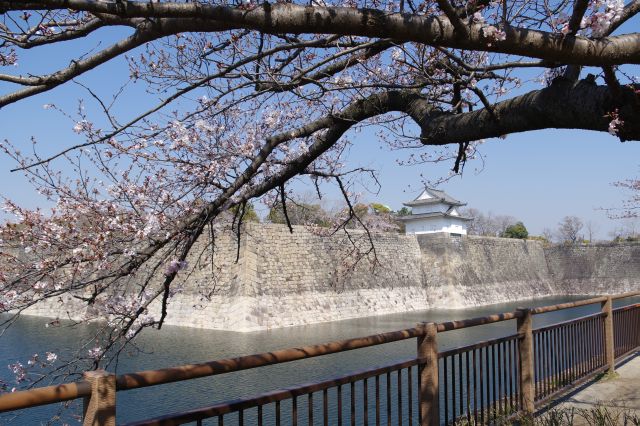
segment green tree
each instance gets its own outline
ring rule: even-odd
[[[373,213],[377,214],[384,213],[390,213],[391,209],[387,206],[380,203],[378,203],[374,202],[369,205],[373,212]]]
[[[411,208],[410,210],[407,206],[403,207],[399,210],[396,213],[397,216],[406,216],[411,214]]]
[[[242,222],[254,222],[259,223],[260,219],[252,203],[247,203],[244,208],[244,212],[242,218]],[[243,209],[241,206],[235,206],[230,209],[235,218],[238,211]]]
[[[508,238],[527,239],[528,235],[529,235],[527,230],[525,226],[522,222],[517,222],[516,224],[508,226],[502,234],[502,237]]]
[[[325,210],[318,204],[298,203],[290,201],[286,203],[287,216],[292,225],[314,224],[320,226],[329,226],[330,223],[329,216]],[[279,202],[271,208],[267,217],[267,220],[272,223],[285,224],[286,220],[282,203]]]

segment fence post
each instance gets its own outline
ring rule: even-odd
[[[615,370],[614,334],[613,320],[612,299],[609,295],[606,301],[602,303],[602,311],[605,315],[604,320],[604,346],[606,362],[608,366],[608,373],[612,374]]]
[[[84,379],[91,383],[91,395],[84,398],[83,417],[83,426],[115,426],[116,414],[116,376],[103,370],[96,370],[83,373]]]
[[[433,323],[419,323],[418,328],[421,332],[417,340],[417,357],[423,361],[419,366],[419,402],[420,426],[440,426],[439,397],[439,373],[438,358],[437,335],[437,324]]]
[[[522,400],[522,408],[526,417],[531,418],[535,411],[535,387],[534,364],[532,314],[529,309],[522,308],[518,308],[519,316],[517,319],[517,333],[519,337],[518,341],[519,355],[520,385]]]

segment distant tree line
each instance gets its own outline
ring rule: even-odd
[[[504,215],[496,215],[490,212],[486,214],[474,208],[467,208],[460,212],[465,216],[473,218],[468,227],[468,234],[472,235],[539,240],[545,243],[557,243],[570,245],[585,244],[595,242],[595,236],[599,229],[598,225],[592,221],[584,221],[579,217],[572,215],[565,216],[558,224],[555,229],[545,228],[541,235],[530,235],[524,223],[512,216]],[[640,227],[633,217],[628,219],[626,224],[615,229],[610,235],[610,241],[617,242],[640,242]]]
[[[405,224],[398,218],[411,214],[411,209],[404,207],[396,211],[381,202],[357,203],[351,206],[355,216],[349,217],[348,207],[344,206],[333,210],[325,208],[318,203],[288,199],[286,205],[286,216],[281,202],[275,202],[264,219],[266,223],[286,224],[288,218],[291,225],[302,225],[324,227],[331,227],[340,221],[345,221],[345,227],[349,229],[357,229],[373,222],[377,225],[373,228],[391,231],[404,232]],[[469,223],[467,231],[469,235],[538,240],[548,244],[555,243],[572,245],[593,243],[599,228],[595,222],[585,221],[574,215],[565,216],[557,225],[555,229],[545,228],[541,235],[531,235],[523,222],[510,215],[498,215],[491,212],[486,213],[474,208],[461,209],[461,215],[474,219]],[[637,221],[629,220],[625,226],[620,226],[610,233],[610,241],[619,242],[640,242],[640,228]],[[252,204],[248,202],[243,213],[243,222],[260,222],[260,218]]]

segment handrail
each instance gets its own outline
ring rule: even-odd
[[[75,382],[36,388],[28,390],[9,393],[0,395],[0,412],[16,410],[54,403],[66,401],[88,396],[91,394],[91,385],[86,381]]]
[[[540,333],[545,331],[550,330],[556,329],[571,323],[578,323],[586,321],[592,319],[606,316],[606,313],[602,312],[596,312],[596,313],[574,318],[568,320],[547,325],[547,326],[540,327],[532,330],[534,334],[535,333]],[[635,305],[629,305],[632,306],[637,306]]]
[[[132,426],[143,425],[147,426],[154,425],[172,424],[196,421],[204,418],[233,412],[239,410],[284,400],[292,397],[301,396],[346,384],[374,377],[383,374],[422,364],[424,360],[417,358],[409,358],[404,360],[385,365],[357,371],[319,382],[307,383],[268,392],[255,396],[246,397],[230,401],[221,402],[216,404],[183,412],[178,415],[172,414],[165,415],[139,422],[128,423],[124,426]]]
[[[191,364],[156,370],[150,370],[120,375],[116,377],[116,388],[120,391],[145,387],[244,370],[363,348],[414,338],[421,335],[420,328],[416,327],[402,330],[314,345],[286,349],[263,353],[196,364]],[[84,397],[90,395],[90,385],[86,380],[70,383],[39,388],[0,395],[0,412],[21,409]],[[437,332],[443,332],[511,320],[520,318],[524,311],[516,311],[463,320],[437,323]],[[534,308],[528,310],[533,314],[539,314],[605,302],[608,296],[601,296],[579,301]],[[640,296],[640,291],[609,296],[614,300],[636,296]]]
[[[489,324],[499,322],[520,318],[524,314],[518,310],[513,312],[510,312],[469,319],[452,321],[440,323],[437,324],[437,331],[442,332],[466,328]]]
[[[640,296],[640,291],[633,291],[631,292],[623,293],[615,295],[611,295],[612,300],[616,300],[629,297]]]
[[[448,357],[462,353],[470,351],[470,350],[484,348],[496,344],[509,341],[516,339],[520,337],[518,334],[511,334],[503,337],[486,340],[475,343],[470,345],[462,346],[439,352],[438,354],[438,358],[443,358]]]
[[[360,338],[335,341],[323,344],[299,347],[258,354],[227,359],[198,364],[193,364],[157,370],[151,370],[117,376],[117,390],[126,390],[203,377],[238,371],[314,357],[357,349],[418,337],[420,333],[417,327],[403,330],[378,334]]]
[[[603,296],[574,302],[570,302],[548,306],[534,308],[530,309],[533,314],[539,314],[578,307],[579,307],[591,304],[607,302],[608,296]],[[640,292],[636,293],[640,295]]]

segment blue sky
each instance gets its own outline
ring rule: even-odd
[[[609,219],[602,209],[620,206],[628,195],[611,184],[616,181],[640,176],[640,142],[621,143],[615,138],[605,133],[569,130],[546,130],[508,136],[505,140],[488,140],[481,149],[485,164],[481,172],[474,171],[483,164],[477,161],[468,164],[462,177],[455,177],[440,187],[455,197],[482,211],[510,215],[522,220],[533,234],[540,234],[544,228],[554,229],[563,216],[574,215],[597,223],[597,238],[607,238],[609,233],[622,223]],[[35,135],[43,152],[53,152],[62,147],[81,142],[71,130],[73,123],[54,111],[42,109],[44,104],[53,103],[72,111],[77,107],[77,97],[88,97],[84,89],[71,83],[0,110],[0,139],[7,139],[19,146],[30,149],[30,137]],[[379,201],[396,209],[417,195],[424,179],[434,179],[445,174],[451,163],[437,165],[429,164],[409,167],[396,165],[397,153],[391,152],[378,141],[372,129],[355,135],[350,157],[352,165],[365,165],[379,170],[382,187],[379,194],[366,196],[369,201]],[[79,49],[86,51],[98,45],[96,40],[73,42],[65,47],[29,52],[20,58],[20,73],[45,68],[50,71],[65,65],[70,54]],[[19,174],[8,172],[13,165],[3,153],[0,157],[0,193],[32,208],[43,202]],[[115,61],[90,72],[79,80],[106,96],[128,80],[128,70],[123,61]],[[134,86],[119,111],[125,117],[131,117],[153,101],[153,97],[144,94],[143,85]],[[112,41],[121,32],[109,30],[101,34]],[[9,85],[0,83],[0,91],[7,92]],[[338,195],[333,191],[329,191],[329,199]]]

